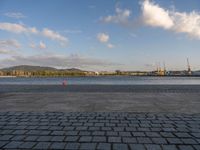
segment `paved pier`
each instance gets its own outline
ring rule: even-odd
[[[178,85],[140,85],[136,86],[114,85],[73,85],[69,86],[49,85],[0,85],[0,149],[7,150],[22,149],[44,149],[93,150],[185,150],[200,150],[200,85]]]
[[[153,112],[178,113],[187,113],[189,114],[200,113],[200,85],[71,85],[67,86],[55,85],[0,85],[0,111],[36,111],[34,112],[43,111],[51,111],[58,112],[56,111],[69,112]]]
[[[56,112],[0,112],[0,149],[61,149],[76,150],[80,149],[85,150],[130,150],[200,150],[200,114],[187,114],[165,113],[114,113],[80,113],[76,112],[72,113]]]

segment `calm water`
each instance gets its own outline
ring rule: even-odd
[[[78,85],[82,84],[86,84],[115,85],[136,85],[155,84],[155,85],[162,84],[170,85],[174,84],[179,85],[184,84],[188,84],[192,85],[193,84],[200,85],[200,77],[143,77],[123,76],[110,76],[108,77],[67,77],[47,78],[0,78],[0,84],[17,84],[30,85],[28,84],[35,85],[48,85],[55,84],[57,85],[62,84],[63,81],[66,80],[68,85],[69,84],[74,85],[74,84]]]

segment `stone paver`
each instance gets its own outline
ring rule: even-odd
[[[66,148],[67,149],[71,150],[75,150],[79,149],[80,145],[80,143],[67,143]]]
[[[111,144],[109,143],[99,143],[97,147],[98,150],[111,150]]]
[[[50,148],[51,149],[55,149],[53,150],[59,149],[60,149],[60,150],[65,148],[66,143],[62,142],[54,142],[54,144],[53,142]]]
[[[48,149],[50,147],[51,143],[49,142],[38,142],[36,146],[35,145],[34,149]]]
[[[0,112],[0,149],[61,149],[76,150],[80,149],[91,150],[95,149],[100,150],[175,150],[200,150],[200,114],[184,114],[162,113],[120,113],[114,112],[107,113],[101,112],[97,113],[83,113],[75,112],[71,113],[57,112]]]
[[[31,149],[35,146],[33,145],[36,145],[36,142],[26,142],[22,143],[19,147],[21,149]]]

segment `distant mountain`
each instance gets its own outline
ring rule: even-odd
[[[63,71],[78,72],[82,72],[84,71],[76,68],[64,69],[58,69],[51,67],[38,66],[24,65],[20,65],[18,66],[14,66],[6,68],[0,69],[2,71],[11,71],[16,70],[31,71],[44,71],[42,70],[51,71]]]
[[[40,71],[45,70],[54,71],[58,69],[51,67],[34,66],[26,65],[20,65],[18,66],[14,66],[6,68],[1,69],[1,70],[6,71],[20,70],[27,71]]]

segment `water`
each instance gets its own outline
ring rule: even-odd
[[[67,84],[74,85],[82,85],[86,84],[93,85],[185,85],[200,85],[200,77],[144,77],[126,76],[97,76],[93,77],[53,77],[33,78],[17,78],[19,77],[13,78],[0,78],[0,85],[7,85],[12,84],[17,85],[21,84],[22,85],[60,85],[65,79],[67,82]]]

